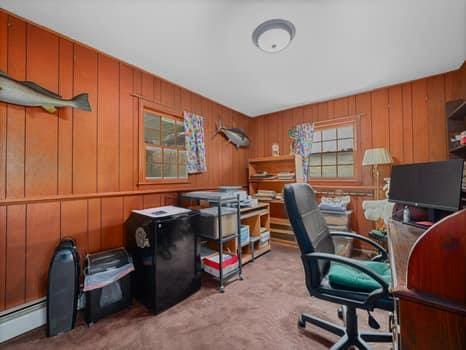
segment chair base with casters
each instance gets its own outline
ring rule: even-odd
[[[376,332],[359,332],[356,308],[343,306],[339,311],[346,326],[344,327],[305,313],[301,314],[298,320],[298,327],[303,330],[308,322],[342,338],[330,348],[333,350],[346,349],[351,346],[355,346],[361,349],[372,349],[367,342],[392,342],[392,333]]]
[[[382,246],[366,237],[354,233],[342,232],[330,232],[318,207],[314,192],[308,184],[303,183],[287,184],[284,191],[285,205],[301,254],[305,275],[306,286],[311,296],[342,306],[338,315],[343,321],[344,327],[311,315],[301,314],[298,320],[298,327],[305,328],[307,323],[312,324],[341,337],[331,349],[347,349],[352,346],[361,349],[371,349],[368,343],[377,342],[392,342],[392,334],[387,332],[359,332],[358,327],[357,309],[365,310],[369,317],[369,326],[376,329],[381,328],[371,314],[374,309],[393,311],[393,299],[389,291],[391,280],[390,266],[384,262],[387,260],[387,252]],[[336,255],[332,236],[339,236],[350,237],[370,244],[380,253],[375,259],[368,261],[362,261]]]

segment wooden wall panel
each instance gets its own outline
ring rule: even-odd
[[[364,94],[360,94],[356,96],[356,113],[360,113],[360,137],[359,144],[362,152],[366,149],[372,148],[372,114],[371,93],[366,93]],[[361,168],[362,185],[371,185],[373,184],[371,167],[363,166]]]
[[[429,160],[444,160],[447,156],[447,136],[445,130],[446,126],[446,122],[444,114],[445,104],[445,82],[444,75],[436,75],[438,76],[431,77],[427,79],[427,108],[428,124],[429,154]]]
[[[73,132],[73,109],[67,108],[59,109],[58,116],[58,194],[70,194],[73,192],[72,183],[72,176]],[[71,98],[73,95],[73,45],[70,41],[60,38],[59,43],[59,94],[65,98]]]
[[[7,137],[6,145],[7,149],[6,160],[6,198],[18,198],[24,196],[25,156],[25,108],[13,105],[7,105]],[[8,59],[8,74],[13,78],[20,80],[25,80],[26,76],[26,24],[22,21],[10,16],[8,24],[8,51],[7,55]]]
[[[6,206],[0,206],[0,310],[6,309],[5,308],[6,282],[6,257],[7,253],[6,236],[7,235],[6,228]]]
[[[154,78],[153,76],[149,74],[144,72],[143,74],[142,72],[142,96],[146,99],[153,101],[154,99]]]
[[[154,77],[153,82],[153,98],[154,102],[160,103],[161,101],[161,79],[157,77]]]
[[[26,301],[31,301],[43,297],[46,293],[48,268],[53,252],[60,240],[60,204],[56,202],[38,203],[27,205],[27,235],[26,258]]]
[[[88,202],[88,249],[90,253],[96,252],[101,250],[101,199],[97,198],[87,200]]]
[[[409,83],[402,85],[402,89],[403,121],[403,159],[405,163],[410,163],[414,161],[414,140],[413,129],[412,106],[412,85]]]
[[[175,86],[172,84],[166,81],[162,81],[161,84],[161,104],[162,104],[174,109],[176,108],[175,101]]]
[[[143,208],[148,208],[157,207],[161,205],[161,198],[160,194],[151,194],[149,195],[144,195],[143,198]]]
[[[133,161],[132,165],[133,173],[133,189],[137,189],[137,184],[139,177],[139,145],[138,141],[139,137],[139,98],[133,96],[132,103],[133,107],[132,110],[133,132]],[[142,90],[142,74],[139,70],[133,69],[133,93],[141,96]]]
[[[402,89],[401,85],[397,85],[388,89],[389,97],[389,150],[395,162],[403,162],[404,158],[403,142],[404,138],[403,119],[403,112]]]
[[[25,302],[26,280],[26,205],[13,205],[7,207],[7,215],[6,226],[7,230],[6,243],[6,282],[5,307],[8,308],[19,305]]]
[[[389,124],[388,101],[388,89],[380,89],[375,91],[371,94],[372,100],[372,143],[373,147],[383,147],[389,144],[390,132]]]
[[[57,193],[57,170],[58,166],[57,157],[58,121],[57,112],[52,114],[40,108],[26,108],[26,183],[26,196],[37,196]],[[53,92],[58,93],[58,75],[59,41],[57,36],[33,25],[27,25],[27,79],[36,83]]]
[[[6,155],[7,125],[7,105],[4,103],[0,103],[0,199],[4,199],[6,195]],[[7,62],[8,24],[8,14],[0,12],[0,70],[7,73],[8,67]],[[2,297],[0,292],[0,310],[1,308],[1,301]]]
[[[119,62],[100,53],[98,60],[98,144],[97,181],[98,184],[97,192],[113,192],[119,190],[119,106],[118,102],[119,98]]]
[[[73,193],[91,193],[96,192],[97,188],[97,110],[98,112],[97,98],[98,94],[97,89],[97,53],[87,48],[75,44],[74,81],[74,95],[82,93],[88,93],[92,112],[88,112],[75,109],[73,119]]]
[[[70,237],[74,238],[80,253],[82,262],[83,258],[88,251],[88,205],[87,200],[73,200],[71,201],[63,201],[61,204],[61,214],[60,218],[61,222],[61,238]]]
[[[426,102],[427,98],[427,88],[425,79],[423,79],[412,82],[412,105],[413,127],[413,156],[414,162],[424,162],[429,160],[429,140],[427,106]]]
[[[101,233],[101,249],[105,250],[106,249],[116,248],[123,245],[123,197],[111,197],[109,198],[102,198],[101,203],[101,220],[102,224]]]
[[[132,162],[134,153],[133,149],[134,145],[133,139],[134,135],[133,124],[133,99],[131,95],[133,92],[133,70],[127,64],[120,64],[119,100],[119,175],[119,190],[122,191],[133,190],[134,174],[133,168],[136,164]]]

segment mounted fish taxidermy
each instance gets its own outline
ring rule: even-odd
[[[233,144],[238,148],[243,147],[248,147],[250,143],[250,139],[249,138],[246,134],[243,129],[239,128],[227,128],[223,127],[221,120],[220,123],[218,127],[217,128],[216,134],[221,133],[225,136],[227,140]]]
[[[62,107],[70,107],[80,109],[86,111],[91,111],[91,107],[88,100],[88,94],[84,93],[76,96],[73,98],[68,100],[32,82],[26,81],[18,81],[10,77],[5,73],[0,70],[0,102],[4,102],[17,105],[31,107],[41,107],[45,110],[50,113],[56,112],[56,109]]]

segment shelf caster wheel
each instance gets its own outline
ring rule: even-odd
[[[241,276],[239,276],[239,280],[244,280],[244,278],[241,274]]]
[[[301,329],[305,329],[305,322],[300,318],[299,317],[297,324],[298,328]]]
[[[221,293],[224,293],[225,291],[224,287],[222,285],[219,289],[220,294]]]

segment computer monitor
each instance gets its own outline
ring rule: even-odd
[[[429,208],[453,212],[459,210],[461,198],[463,171],[464,161],[460,159],[423,163],[396,165],[392,167],[389,196],[389,201],[402,204],[424,208]]]

